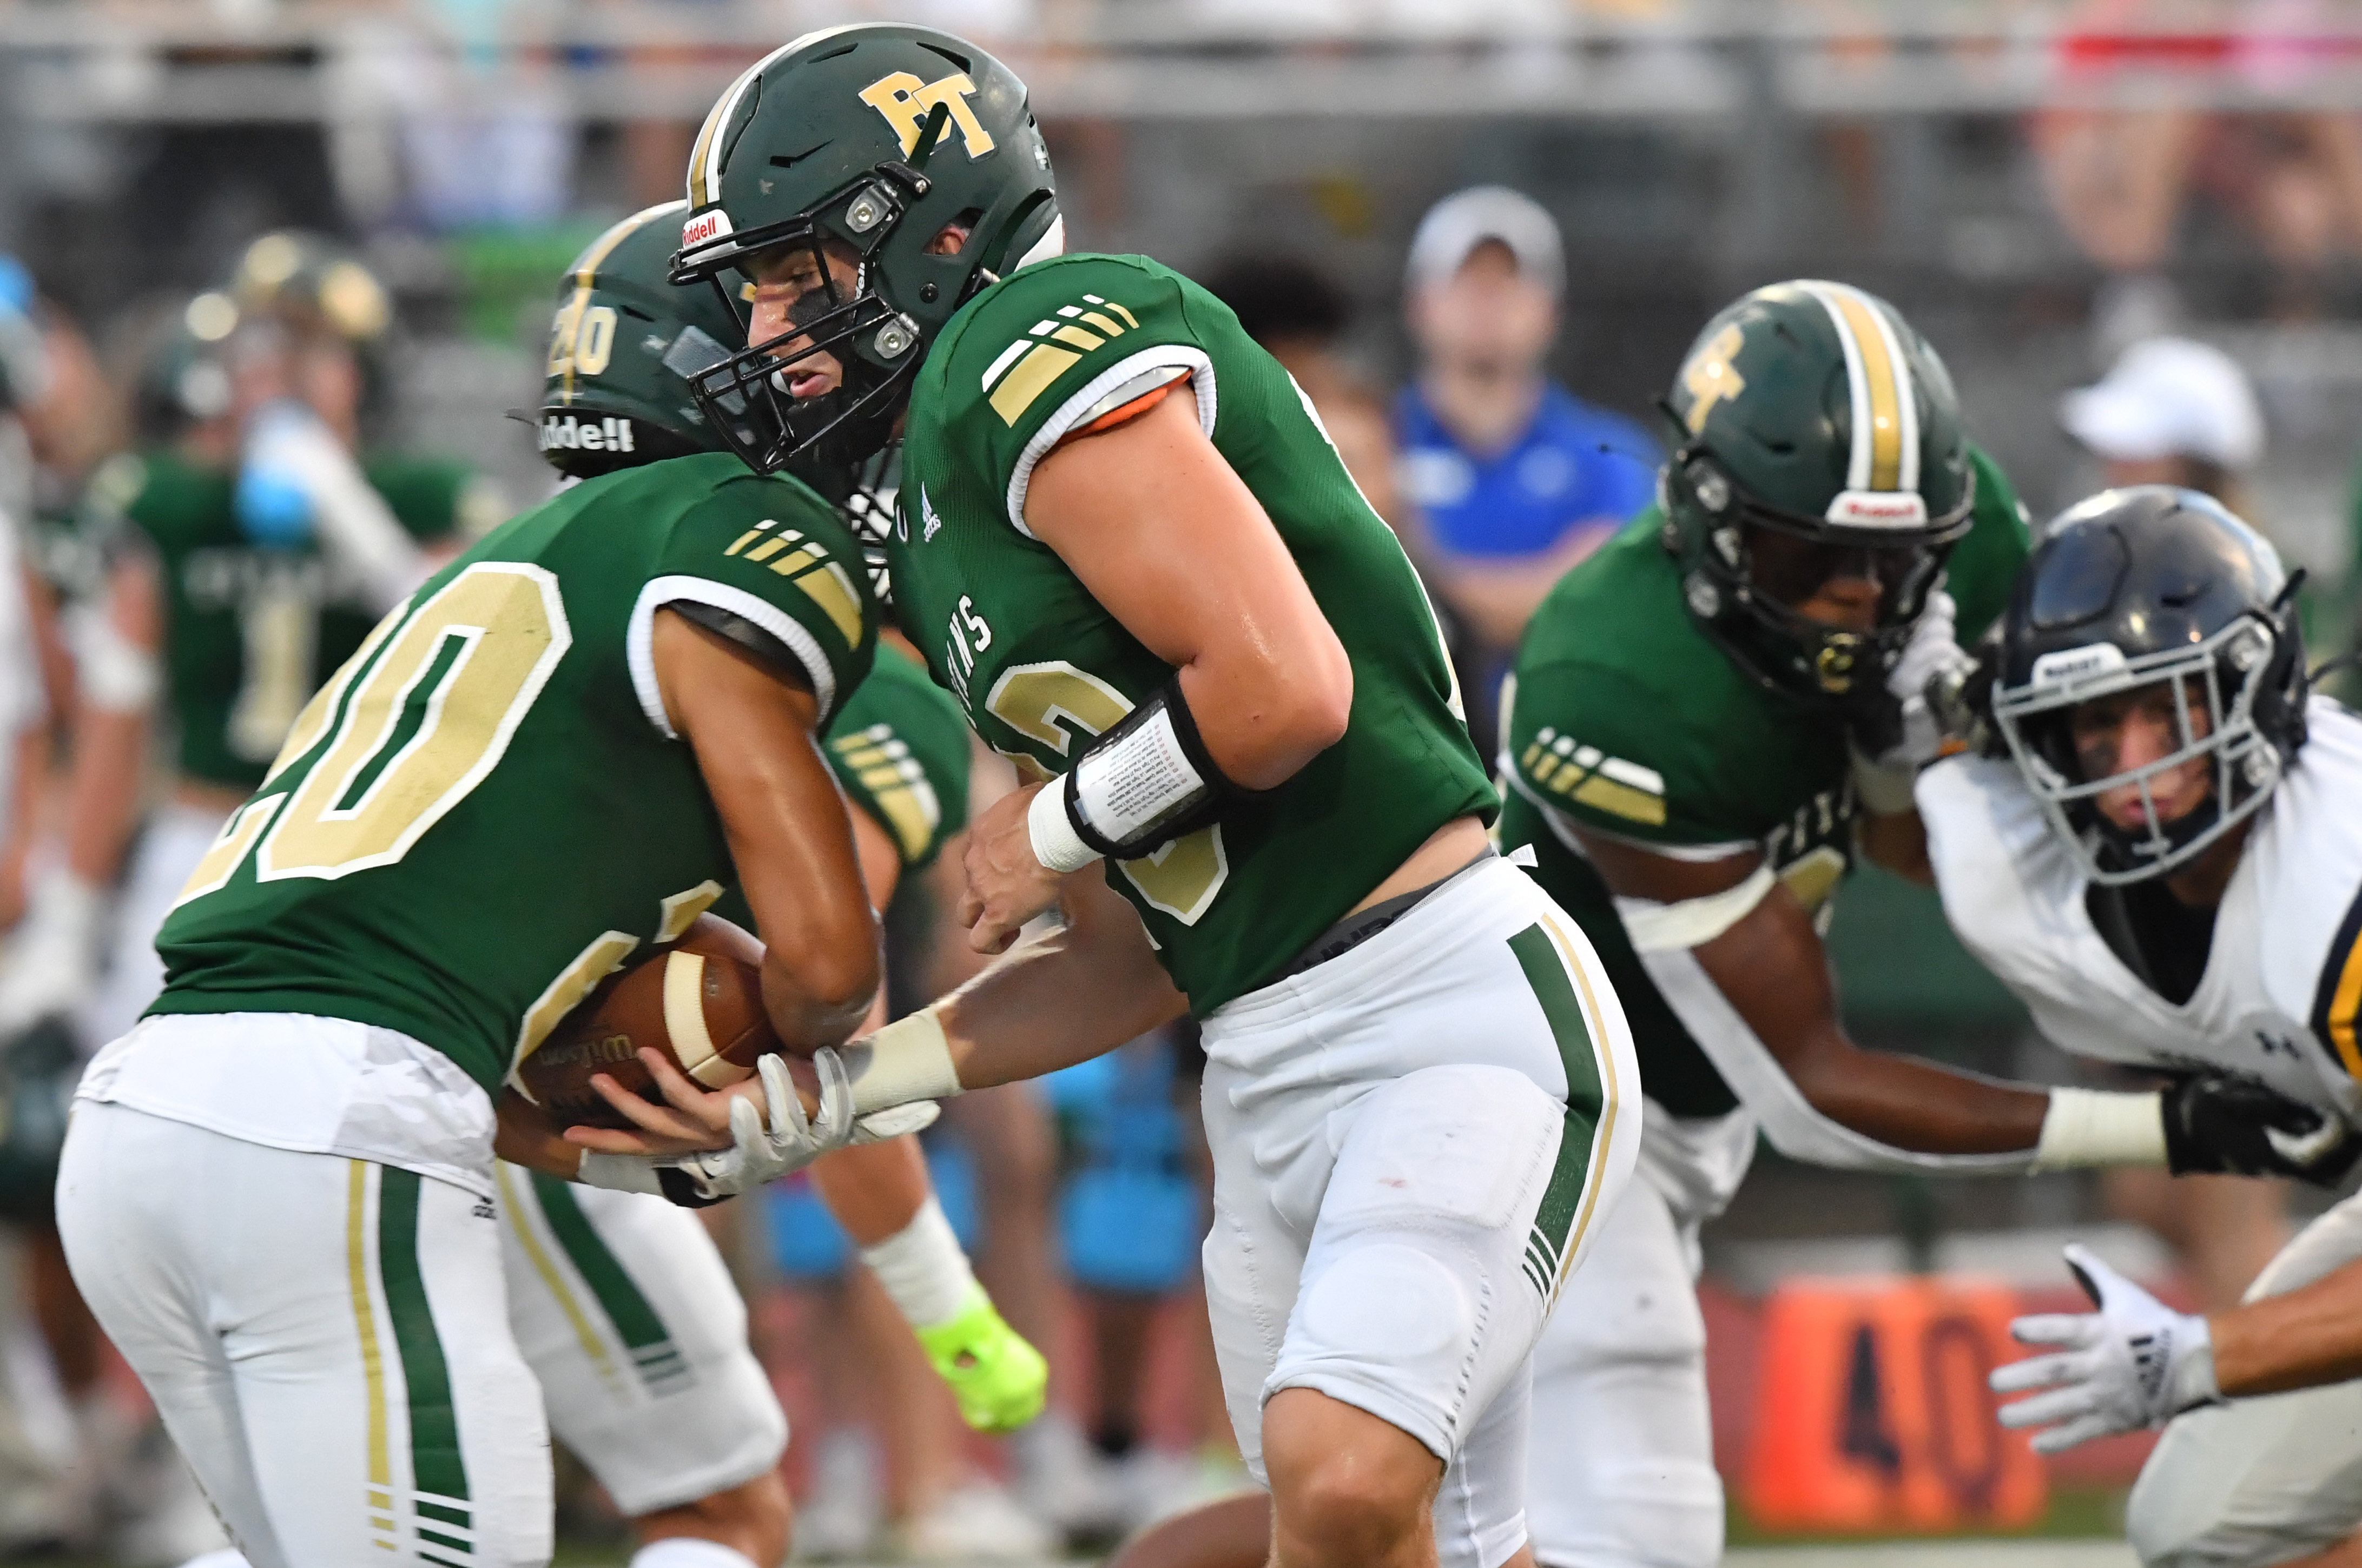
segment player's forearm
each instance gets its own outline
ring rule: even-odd
[[[842,939],[832,946],[796,947],[791,939],[776,942],[767,947],[763,972],[763,998],[767,1015],[782,1042],[800,1055],[843,1043],[861,1029],[875,1006],[882,981],[875,938],[866,941]]]
[[[1895,813],[1865,813],[1860,820],[1858,830],[1859,845],[1865,856],[1886,870],[1923,887],[1934,887],[1935,879],[1924,823],[1915,810]]]
[[[568,1140],[542,1110],[512,1090],[503,1090],[496,1100],[495,1156],[512,1164],[567,1180],[575,1180],[583,1149]]]
[[[2225,1397],[2251,1397],[2345,1381],[2362,1375],[2362,1264],[2355,1262],[2298,1290],[2252,1302],[2209,1318],[2216,1381]]]
[[[1151,957],[1143,964],[1103,957],[1098,944],[1068,928],[1025,944],[940,1005],[936,1013],[962,1089],[975,1089],[1035,1077],[1101,1055],[1181,1015],[1187,1003]]]
[[[1939,1154],[1989,1154],[2034,1151],[2039,1143],[2051,1098],[2047,1092],[2005,1083],[1911,1057],[1867,1051],[1847,1043],[1832,1046],[1802,1071],[1792,1066],[1790,1074],[1816,1111],[1882,1144],[1915,1153]]]
[[[933,1099],[1035,1077],[1091,1058],[1180,1015],[1187,1003],[1159,966],[1136,913],[1090,872],[1067,878],[1065,926],[1024,943],[949,997],[844,1049],[856,1111],[863,1113],[914,1099]]]

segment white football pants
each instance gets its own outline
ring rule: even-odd
[[[1232,1426],[1251,1471],[1264,1481],[1262,1407],[1280,1389],[1308,1387],[1395,1424],[1446,1463],[1434,1520],[1442,1568],[1496,1568],[1524,1542],[1528,1359],[1554,1297],[1604,1228],[1638,1156],[1640,1100],[1628,1024],[1581,929],[1510,862],[1492,859],[1457,877],[1378,935],[1325,964],[1229,1003],[1206,1020],[1203,1108],[1216,1170],[1215,1214],[1203,1253],[1206,1290]]]
[[[734,1488],[776,1467],[786,1446],[788,1421],[747,1341],[745,1309],[717,1248],[695,1214],[657,1198],[571,1185],[503,1163],[496,1165],[510,1320],[518,1345],[539,1382],[554,1435],[592,1471],[622,1513],[632,1518]]]
[[[1537,1560],[1545,1568],[1714,1568],[1724,1553],[1724,1496],[1714,1461],[1705,1359],[1705,1328],[1695,1297],[1700,1225],[1727,1204],[1754,1150],[1755,1123],[1742,1111],[1716,1120],[1674,1119],[1651,1102],[1648,1108],[1639,1171],[1623,1200],[1605,1220],[1589,1260],[1566,1286],[1535,1351],[1527,1511]]]
[[[2127,1536],[2147,1568],[2264,1568],[2323,1550],[2362,1529],[2362,1379],[2191,1410],[2170,1421],[2126,1505]],[[2249,1300],[2295,1290],[2362,1256],[2362,1197],[2349,1198],[2309,1223],[2270,1264],[2246,1294]]]
[[[78,1102],[61,1164],[58,1220],[76,1281],[102,1326],[146,1385],[166,1426],[252,1568],[540,1568],[552,1552],[549,1445],[540,1391],[510,1331],[496,1208],[458,1187],[368,1161],[275,1149],[107,1103]]]

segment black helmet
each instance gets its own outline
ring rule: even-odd
[[[1956,393],[1941,359],[1889,303],[1846,284],[1804,279],[1759,288],[1719,312],[1697,336],[1665,403],[1680,444],[1659,475],[1666,547],[1681,563],[1685,602],[1694,620],[1740,668],[1761,685],[1812,702],[1874,702],[1938,580],[1949,548],[1971,527],[1975,486]],[[1762,556],[1771,544],[1792,541],[1804,577],[1838,552],[1873,552],[1883,560],[1876,621],[1867,632],[1831,626],[1798,614],[1787,599],[1809,596],[1822,577],[1785,591]]]
[[[2303,574],[2287,574],[2271,545],[2214,500],[2193,490],[2154,485],[2101,491],[2057,517],[2016,580],[2003,623],[1992,701],[1993,722],[2053,829],[2097,884],[2139,881],[2182,867],[2266,801],[2305,738],[2306,673],[2293,599]],[[2075,705],[2135,688],[2170,681],[2181,743],[2167,757],[2101,778],[2083,778],[2067,721]],[[2203,756],[2215,763],[2209,801],[2177,821],[2130,831],[2109,823],[2095,805],[2101,792],[2137,782],[2147,801],[2151,778]],[[2195,734],[2190,713],[2202,691],[2210,728]]]
[[[860,256],[858,280],[846,296],[833,284],[792,330],[811,344],[799,357],[828,352],[843,365],[842,389],[796,406],[768,344],[751,345],[695,381],[701,403],[737,396],[771,409],[778,424],[765,445],[737,448],[756,471],[776,471],[795,453],[822,446],[831,465],[866,457],[884,446],[928,346],[969,295],[1034,256],[1055,254],[1064,242],[1048,155],[1017,75],[972,44],[933,29],[900,25],[855,25],[808,34],[770,55],[737,79],[711,111],[693,146],[675,282],[723,278],[754,254],[785,246],[840,241]],[[931,241],[955,224],[970,236],[955,254],[931,254]]]
[[[586,478],[665,458],[728,448],[710,422],[715,413],[746,425],[752,416],[742,398],[714,409],[701,409],[690,393],[690,377],[726,359],[744,342],[744,325],[723,299],[703,285],[676,286],[668,280],[679,220],[687,204],[677,201],[645,209],[606,229],[570,264],[560,286],[547,357],[537,444],[546,462],[569,477]]]

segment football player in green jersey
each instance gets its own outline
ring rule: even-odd
[[[810,1123],[774,1059],[755,1094],[775,1112],[742,1149],[679,1166],[586,1159],[502,1087],[567,1010],[631,954],[678,934],[736,882],[768,942],[763,993],[774,1026],[841,1085],[831,1045],[871,1014],[878,957],[856,826],[819,746],[872,661],[875,618],[856,543],[834,511],[800,482],[754,477],[730,455],[686,455],[593,478],[489,536],[398,604],[299,717],[258,793],[236,811],[189,880],[159,940],[169,982],[141,1023],[102,1051],[83,1083],[59,1181],[61,1226],[78,1282],[153,1397],[254,1568],[339,1562],[542,1564],[549,1554],[549,1481],[542,1397],[613,1459],[619,1499],[647,1509],[643,1564],[773,1560],[785,1519],[737,1485],[768,1474],[781,1433],[740,1343],[734,1299],[713,1253],[659,1248],[674,1270],[628,1267],[671,1215],[633,1191],[703,1200],[811,1160],[862,1132],[838,1093]],[[927,814],[890,744],[844,759],[893,831],[878,876],[907,853]],[[923,1321],[949,1323],[973,1303],[962,1261],[903,1283],[935,1295]],[[520,1347],[520,1327],[564,1373],[545,1391]],[[537,1174],[625,1188],[580,1193],[493,1163],[497,1147]],[[601,1424],[632,1426],[668,1452],[624,1453]],[[657,326],[634,315],[633,354]]]
[[[2002,471],[1968,440],[1942,361],[1890,304],[1847,284],[1801,280],[1749,293],[1706,324],[1677,374],[1667,403],[1680,446],[1661,473],[1661,500],[1555,587],[1527,631],[1504,701],[1502,843],[1534,855],[1538,879],[1591,935],[1631,1017],[1648,1105],[1641,1172],[1536,1351],[1530,1518],[1541,1562],[1708,1564],[1720,1560],[1724,1510],[1708,1438],[1702,1323],[1692,1302],[1698,1227],[1732,1196],[1761,1132],[1790,1157],[1846,1168],[1999,1173],[2169,1158],[2175,1170],[2286,1168],[2262,1134],[2270,1109],[2199,1077],[2160,1098],[2010,1085],[1853,1045],[1842,1028],[1820,938],[1835,889],[1858,853],[1922,882],[1930,878],[1912,782],[1942,742],[1928,692],[1965,668],[1959,646],[1998,617],[2028,545],[2022,513]]]
[[[544,1392],[555,1437],[589,1465],[646,1543],[634,1568],[668,1568],[666,1540],[706,1541],[762,1565],[786,1553],[788,1501],[777,1470],[787,1425],[746,1342],[744,1309],[701,1221],[646,1195],[588,1189],[505,1164],[498,1166],[512,1327]],[[705,289],[675,289],[665,281],[681,203],[637,213],[595,239],[566,275],[554,324],[539,438],[545,457],[572,481],[718,446],[688,399],[681,374],[721,357],[740,326]],[[975,1278],[934,1196],[912,1137],[837,1151],[813,1166],[811,1176],[978,1430],[1008,1430],[1040,1410],[1047,1381],[1043,1358],[1008,1327]],[[924,868],[965,826],[969,755],[965,722],[915,658],[888,640],[828,729],[822,749],[851,803],[854,837],[872,903],[883,910],[905,873]],[[745,922],[745,899],[734,889],[716,911]],[[614,1376],[615,1364],[637,1365],[643,1377]]]
[[[779,410],[769,442],[740,448],[765,469],[798,452],[907,437],[889,559],[897,615],[978,733],[1032,779],[971,828],[964,917],[980,951],[997,951],[1054,907],[1065,921],[938,1005],[872,1034],[846,1058],[860,1110],[1037,1074],[1095,1055],[1188,1010],[1203,1020],[1217,1211],[1204,1264],[1225,1384],[1242,1451],[1272,1487],[1280,1563],[1496,1565],[1523,1560],[1524,1366],[1551,1303],[1629,1170],[1636,1136],[1628,1037],[1611,989],[1574,926],[1485,840],[1497,802],[1460,715],[1455,682],[1411,567],[1352,483],[1298,389],[1210,294],[1147,259],[1064,255],[1048,158],[1016,77],[970,43],[918,28],[862,25],[797,39],[743,74],[710,115],[692,154],[680,272],[754,284],[747,349],[699,381],[710,416],[742,400]],[[639,1107],[644,1128],[689,1137],[723,1114],[671,1074],[672,1108]],[[577,1131],[593,1147],[658,1149],[661,1139]]]

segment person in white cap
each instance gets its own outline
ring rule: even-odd
[[[2156,337],[2132,344],[2097,384],[2069,392],[2061,399],[2059,418],[2067,432],[2103,461],[2106,484],[2114,488],[2158,482],[2198,490],[2241,512],[2238,478],[2261,458],[2266,441],[2261,411],[2246,375],[2228,354],[2211,345],[2179,337]]]
[[[2265,440],[2264,420],[2251,385],[2235,360],[2217,347],[2183,337],[2159,335],[2131,344],[2099,382],[2064,394],[2058,414],[2064,429],[2101,461],[2104,483],[2113,488],[2160,482],[2200,491],[2243,516],[2251,516],[2240,477],[2261,458]],[[2122,1170],[2103,1176],[2108,1212],[2152,1231],[2169,1246],[2207,1309],[2232,1307],[2289,1237],[2283,1193],[2273,1183],[2200,1176],[2174,1180],[2156,1172]]]
[[[1420,360],[1418,377],[1399,396],[1396,413],[1404,494],[1423,521],[1436,591],[1464,626],[1474,657],[1468,696],[1473,727],[1480,737],[1491,736],[1492,694],[1532,612],[1561,575],[1652,499],[1658,446],[1636,422],[1585,404],[1547,377],[1545,362],[1558,334],[1565,264],[1557,225],[1537,203],[1515,191],[1489,184],[1461,191],[1432,207],[1415,234],[1407,263],[1406,312]]]

